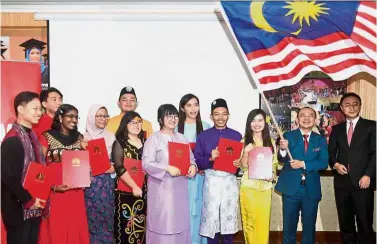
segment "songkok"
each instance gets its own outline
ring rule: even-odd
[[[121,91],[119,97],[119,101],[121,97],[121,96],[125,94],[133,94],[135,97],[137,101],[137,99],[136,94],[134,88],[130,86],[128,86],[124,87]]]
[[[219,107],[222,107],[227,109],[228,110],[227,102],[223,99],[221,98],[219,98],[215,100],[211,103],[211,112],[213,112],[213,110]]]

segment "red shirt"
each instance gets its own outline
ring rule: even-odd
[[[51,126],[53,122],[53,118],[52,118],[46,114],[43,114],[38,124],[34,125],[33,126],[33,130],[36,134],[41,145],[47,148],[48,146],[47,142],[43,135],[42,134],[46,131],[51,129]]]

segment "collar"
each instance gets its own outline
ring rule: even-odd
[[[348,120],[347,118],[347,125],[351,124],[349,123],[352,122],[354,127],[355,125],[356,127],[356,125],[360,118],[360,116],[357,117],[352,120]]]
[[[304,134],[307,134],[308,136],[308,141],[311,135],[312,131],[308,132],[310,133],[305,133],[300,129],[299,130],[302,136],[302,138]]]

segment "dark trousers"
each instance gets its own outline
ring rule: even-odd
[[[21,224],[17,226],[5,226],[7,234],[7,244],[37,244],[38,240],[39,232],[40,229],[41,217],[37,218],[32,218],[25,221]]]
[[[222,235],[220,233],[216,233],[213,239],[211,238],[207,238],[208,242],[208,244],[219,244],[220,242],[220,236],[222,236],[222,243],[225,244],[233,244],[234,234],[230,234]]]
[[[302,238],[302,244],[311,244],[315,243],[315,227],[316,223],[319,200],[317,199],[309,199],[306,195],[305,185],[301,185],[295,196],[288,196],[283,194],[282,200],[283,204],[283,244],[296,244],[296,240],[297,226],[299,220],[300,210],[301,212],[301,220],[303,229]]]
[[[373,229],[374,203],[374,191],[371,189],[358,189],[354,187],[344,188],[346,189],[335,188],[335,197],[341,234],[342,240],[345,244],[351,243],[368,244],[375,243],[375,235]],[[355,221],[355,217],[356,219],[358,233],[356,232]]]

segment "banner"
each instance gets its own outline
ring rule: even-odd
[[[1,61],[1,116],[0,139],[1,143],[5,135],[10,129],[12,124],[16,118],[14,108],[14,99],[17,94],[23,91],[28,91],[35,92],[39,94],[41,90],[41,78],[40,65],[34,62],[14,61]]]

